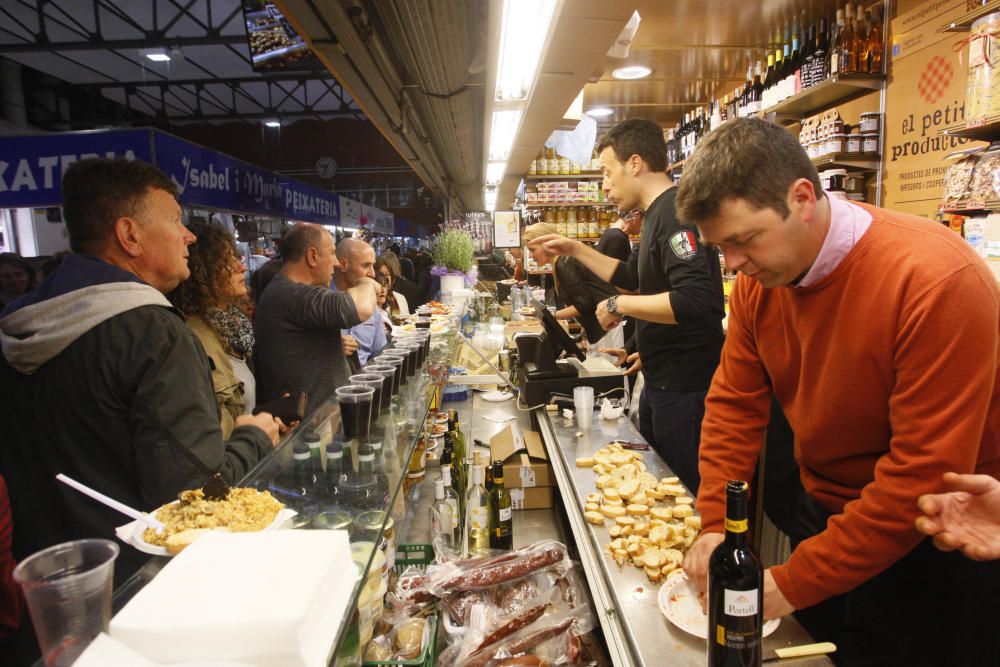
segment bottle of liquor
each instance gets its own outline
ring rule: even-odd
[[[757,61],[754,72],[754,79],[750,105],[748,111],[748,116],[754,116],[761,111],[761,104],[763,93],[763,85],[761,77],[762,73],[762,65],[761,61]]]
[[[512,505],[512,500],[509,492],[504,487],[503,463],[499,460],[492,463],[493,488],[489,494],[490,526],[490,545],[491,549],[508,550],[513,550]]]
[[[748,116],[748,109],[750,102],[750,98],[752,94],[753,82],[753,63],[749,62],[747,69],[747,76],[745,85],[740,95],[739,107],[738,112],[738,117],[742,118]]]
[[[838,67],[842,73],[857,73],[857,65],[856,52],[854,51],[855,43],[855,17],[853,4],[848,2],[845,6],[844,14],[845,16],[845,25],[841,41]]]
[[[710,557],[708,595],[709,620],[708,663],[713,666],[745,666],[760,665],[762,660],[763,598],[763,570],[761,562],[752,549],[748,534],[747,483],[743,481],[730,481],[726,487],[727,504],[724,541],[715,549]]]
[[[457,479],[461,490],[460,497],[464,497],[464,492],[467,484],[468,472],[465,467],[467,449],[471,447],[471,443],[467,443],[464,433],[462,432],[457,410],[455,409],[449,409],[448,414],[448,428],[451,435],[453,447],[453,474]]]
[[[806,40],[806,50],[801,69],[802,89],[804,90],[810,88],[814,83],[813,76],[816,39],[816,26],[814,22],[809,28]]]
[[[725,99],[722,105],[717,99],[713,104],[711,118],[709,124],[709,131],[713,130],[720,126],[724,122],[723,115],[724,113],[722,109],[726,100]]]
[[[793,19],[792,42],[791,59],[788,64],[788,68],[786,76],[785,93],[786,99],[798,93],[797,74],[799,69],[800,49],[800,44],[797,29]]]
[[[884,46],[884,38],[883,13],[881,5],[876,5],[872,8],[871,15],[872,17],[871,28],[869,32],[867,49],[868,55],[868,71],[873,74],[882,74],[882,61]]]
[[[829,76],[829,30],[827,18],[824,16],[819,19],[819,24],[816,50],[814,54],[814,70],[813,74],[814,80],[814,85],[818,84],[826,80]]]
[[[778,88],[777,102],[781,102],[791,96],[789,83],[792,72],[791,51],[791,44],[787,42],[783,45],[782,66]]]
[[[867,65],[867,59],[866,55],[868,28],[865,21],[864,10],[860,3],[857,7],[855,21],[855,30],[852,50],[855,63],[855,71],[859,73],[865,73]]]
[[[775,60],[773,52],[768,52],[767,57],[767,67],[765,77],[762,83],[761,108],[766,109],[771,106],[771,99],[775,77]]]
[[[490,546],[489,523],[489,508],[488,495],[483,485],[483,469],[479,466],[472,466],[472,478],[465,499],[465,556],[470,557],[486,554]]]
[[[729,101],[727,113],[727,120],[735,119],[740,117],[739,110],[741,90],[738,86],[731,96]]]
[[[843,9],[838,9],[835,16],[835,24],[833,27],[833,36],[829,51],[829,69],[831,77],[836,77],[841,73],[840,60],[841,60],[843,40],[845,28],[844,13]]]
[[[454,518],[451,507],[445,499],[445,485],[443,479],[435,480],[435,500],[429,509],[430,514],[431,536],[435,542],[440,539],[446,547],[455,548],[459,543],[460,538],[459,527]]]

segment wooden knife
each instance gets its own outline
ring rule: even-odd
[[[830,642],[821,642],[812,644],[780,648],[770,651],[766,651],[763,656],[763,662],[770,662],[789,658],[804,657],[832,653],[836,651],[836,645]]]

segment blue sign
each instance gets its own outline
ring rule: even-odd
[[[336,225],[340,223],[340,199],[338,195],[301,182],[283,179],[280,184],[283,192],[284,212],[285,217],[294,220],[312,222],[329,225]]]
[[[71,164],[83,159],[97,157],[136,159],[152,162],[150,130],[126,130],[122,131],[102,131],[47,135],[7,137],[0,139],[0,208],[10,208],[60,206],[62,202],[61,187],[62,175]]]
[[[178,187],[179,199],[183,205],[211,208],[281,217],[285,211],[281,188],[276,175],[272,172],[164,133],[155,132],[155,164],[172,177]]]

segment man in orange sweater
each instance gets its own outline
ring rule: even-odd
[[[699,464],[702,483],[697,502],[705,530],[686,557],[685,568],[702,587],[706,582],[708,556],[722,540],[727,479],[751,480],[764,438],[772,393],[780,403],[795,434],[795,448],[803,489],[796,500],[791,560],[764,572],[764,616],[770,619],[802,609],[797,615],[817,639],[838,642],[837,660],[846,664],[1000,665],[997,601],[1000,590],[1000,562],[984,563],[936,550],[914,527],[919,495],[943,491],[943,472],[1000,474],[1000,391],[998,355],[1000,336],[1000,292],[991,271],[963,240],[939,224],[905,214],[831,199],[823,193],[815,167],[792,135],[779,126],[755,118],[732,121],[711,132],[687,163],[676,201],[678,216],[723,252],[728,268],[740,272],[731,297],[728,336],[706,403]]]

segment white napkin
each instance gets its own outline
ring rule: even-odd
[[[516,416],[502,413],[498,411],[483,416],[484,419],[497,423],[502,423],[510,420],[515,419]]]
[[[315,531],[283,530],[252,533],[208,533],[179,554],[111,620],[110,635],[144,656],[165,663],[200,661],[212,663],[237,661],[262,667],[326,667],[333,651],[336,635],[356,580],[347,531]]]

